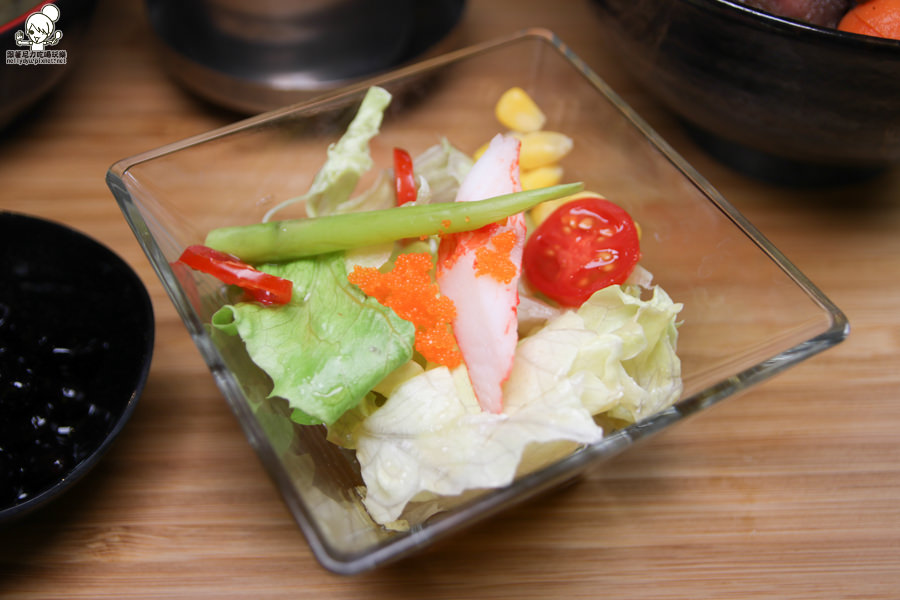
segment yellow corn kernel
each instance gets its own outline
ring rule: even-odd
[[[579,199],[589,197],[604,198],[602,195],[588,191],[584,191],[572,195],[544,202],[537,205],[531,209],[530,214],[534,222],[535,228],[539,225],[553,212],[558,208],[569,202]]]
[[[563,174],[563,168],[557,165],[551,165],[529,170],[522,170],[520,174],[520,179],[523,190],[528,190],[541,188],[559,184],[561,182]]]
[[[502,94],[495,107],[495,115],[499,122],[511,130],[525,133],[540,130],[546,121],[546,117],[537,105],[521,87],[512,87]]]
[[[533,169],[557,163],[562,158],[572,150],[573,142],[571,138],[561,133],[549,131],[536,131],[521,136],[520,169]]]
[[[537,205],[531,209],[530,213],[535,227],[539,226],[551,213],[571,199],[570,196],[558,199],[546,201]]]

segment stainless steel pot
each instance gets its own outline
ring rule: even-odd
[[[432,50],[447,38],[462,15],[464,0],[226,0],[205,0],[185,3],[180,0],[147,0],[149,19],[161,42],[161,50],[166,66],[185,87],[218,104],[243,112],[259,112],[298,101],[339,86],[393,68]]]

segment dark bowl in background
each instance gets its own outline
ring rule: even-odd
[[[0,439],[0,526],[17,520],[61,497],[98,464],[130,420],[148,377],[154,349],[155,323],[151,298],[137,274],[122,258],[104,244],[66,225],[34,216],[0,210]]]
[[[71,69],[87,36],[89,25],[96,6],[96,0],[43,0],[39,1],[11,3],[16,5],[13,17],[0,24],[0,46],[4,57],[0,75],[0,127],[4,127],[25,112],[54,88]],[[29,15],[50,3],[55,4],[59,10],[59,18],[55,25],[63,35],[58,44],[47,49],[66,50],[66,64],[7,64],[6,59],[7,52],[30,49],[28,46],[17,46],[15,36],[17,31],[24,31],[24,24]]]
[[[815,26],[752,9],[728,0],[593,0],[600,16],[603,43],[613,49],[641,86],[677,115],[697,142],[722,161],[743,172],[774,183],[803,185],[834,184],[857,181],[900,163],[900,41],[863,36]]]

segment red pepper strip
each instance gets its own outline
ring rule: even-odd
[[[409,153],[401,148],[394,148],[394,161],[395,187],[398,206],[415,201],[417,196],[417,192],[413,168],[413,162]]]
[[[291,298],[293,285],[291,281],[260,271],[241,261],[235,256],[201,245],[191,245],[186,248],[178,260],[193,269],[212,275],[225,283],[238,286],[245,290],[252,300],[268,305],[286,304]]]

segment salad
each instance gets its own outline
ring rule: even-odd
[[[360,177],[376,167],[368,149],[392,97],[385,89],[370,87],[346,133],[329,147],[326,161],[306,193],[272,208],[260,223],[212,230],[202,245],[188,247],[177,262],[214,276],[243,294],[214,313],[210,325],[221,334],[239,336],[251,360],[271,378],[270,397],[287,403],[293,423],[326,427],[328,441],[355,452],[364,485],[363,502],[372,519],[387,528],[407,528],[404,515],[412,506],[509,484],[517,476],[601,439],[605,430],[631,423],[671,406],[682,394],[680,362],[676,352],[679,304],[673,301],[640,264],[640,228],[626,211],[579,183],[562,184],[561,158],[574,149],[567,135],[546,130],[543,112],[523,90],[514,87],[499,98],[495,110],[501,131],[471,157],[443,138],[413,157],[408,149],[394,148],[392,165],[381,166],[372,186],[358,192]],[[303,210],[305,218],[280,218],[287,210]]]

